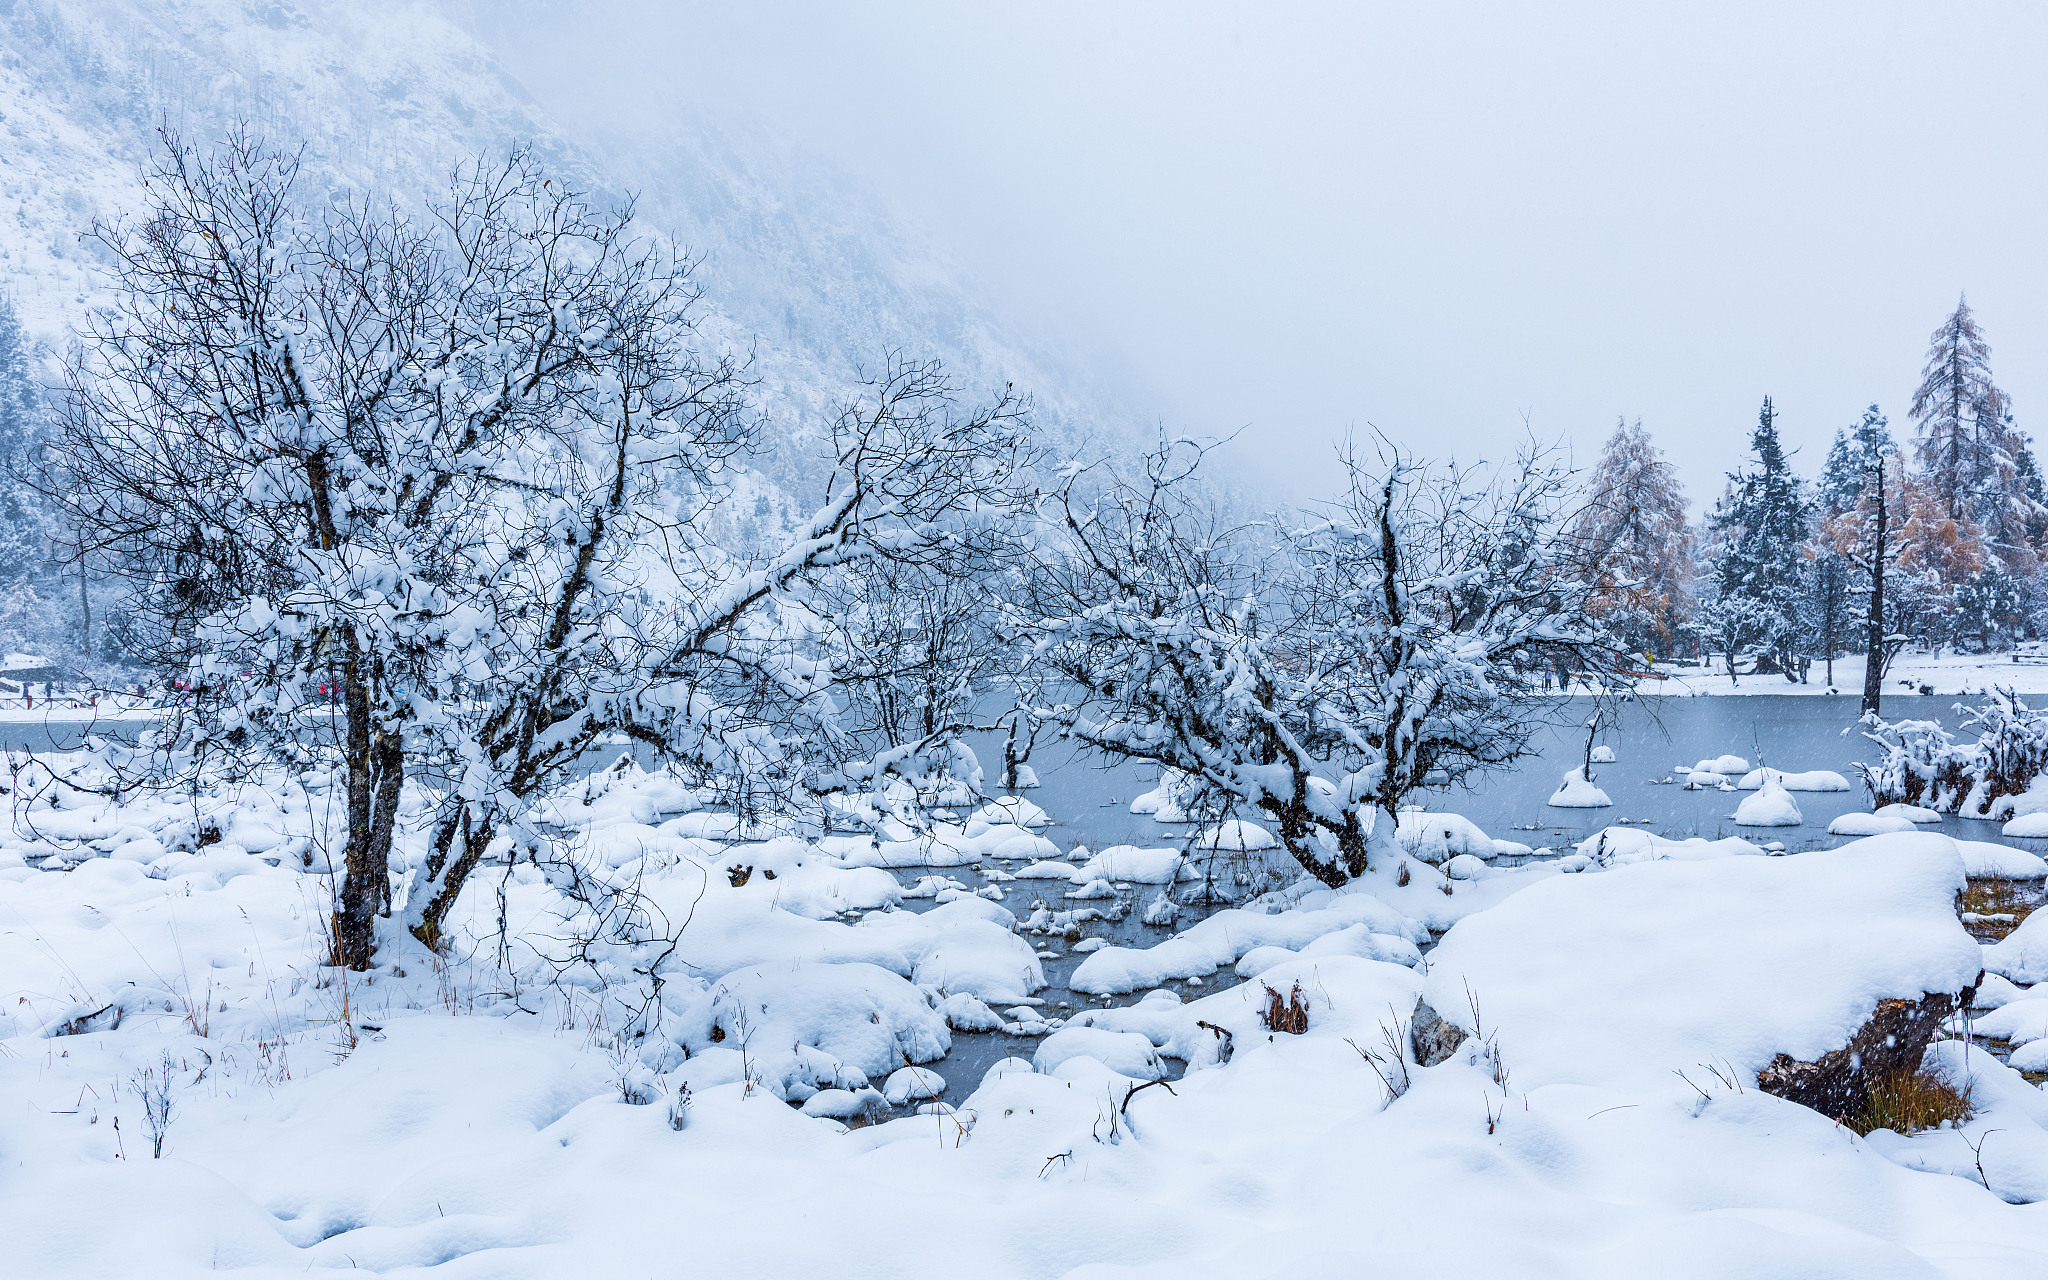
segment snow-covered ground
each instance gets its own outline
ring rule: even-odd
[[[2010,688],[2023,695],[2048,695],[2048,660],[2016,661],[2012,651],[1978,654],[1906,652],[1897,657],[1886,677],[1883,690],[1887,717],[1905,713],[1896,704],[1930,686],[1935,697],[1985,693],[1995,688]],[[1864,667],[1861,655],[1835,660],[1833,685],[1828,684],[1824,665],[1815,663],[1803,685],[1778,674],[1740,676],[1732,683],[1718,657],[1708,668],[1659,662],[1652,671],[1669,678],[1644,680],[1638,687],[1645,693],[1673,696],[1716,695],[1796,695],[1861,697]]]
[[[580,966],[570,952],[584,921],[534,866],[488,868],[464,899],[450,956],[433,957],[393,932],[374,972],[353,975],[318,964],[339,792],[320,774],[176,795],[112,798],[16,780],[14,825],[0,848],[0,1275],[301,1275],[312,1269],[460,1276],[720,1276],[1272,1277],[1460,1273],[1518,1276],[2037,1276],[2048,1273],[2048,1094],[1978,1047],[1938,1043],[1929,1059],[1973,1088],[1979,1114],[1962,1129],[1865,1138],[1754,1085],[1775,1053],[1810,1059],[1843,1045],[1881,999],[1962,990],[1988,965],[1985,1001],[2023,1064],[2047,1045],[2046,914],[1990,949],[1965,934],[1954,904],[1976,852],[1934,831],[1906,831],[1780,858],[1743,839],[1673,841],[1618,826],[1561,859],[1501,865],[1514,849],[1450,814],[1403,818],[1407,859],[1339,892],[1304,881],[1168,932],[1120,913],[1194,885],[1175,850],[1062,850],[1050,791],[942,824],[930,838],[897,828],[818,841],[745,832],[670,779],[625,769],[577,785],[545,814],[587,876],[638,887],[674,942],[653,1016],[630,1022],[642,952]],[[1423,1067],[1404,1049],[1419,996],[1467,1035],[1443,1062]],[[1298,990],[1306,1031],[1271,1031],[1261,1011]],[[989,1066],[970,1051],[1001,1028],[1027,1047]],[[158,1160],[146,1105],[170,1100]],[[1233,827],[1210,844],[1257,846],[1256,829]]]

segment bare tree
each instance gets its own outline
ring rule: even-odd
[[[688,263],[629,235],[630,210],[597,212],[524,155],[465,167],[421,213],[369,199],[308,211],[294,197],[297,159],[240,129],[206,156],[169,135],[145,181],[146,213],[136,222],[96,230],[113,261],[123,304],[96,318],[72,373],[54,460],[71,517],[128,572],[155,626],[151,655],[190,678],[212,716],[197,732],[241,743],[332,724],[347,777],[345,869],[333,922],[333,962],[367,968],[375,949],[375,916],[389,906],[389,858],[408,761],[444,751],[459,737],[463,693],[503,677],[509,652],[542,687],[560,674],[563,648],[587,649],[579,611],[596,541],[590,531],[642,496],[633,468],[649,452],[704,469],[732,448],[733,366],[690,351]]]
[[[1232,525],[1206,506],[1193,482],[1205,450],[1183,441],[1161,445],[1137,480],[1111,475],[1084,489],[1085,471],[1072,472],[1051,508],[1069,541],[1039,572],[1048,589],[1031,624],[1046,660],[1079,692],[1074,703],[1040,709],[1080,742],[1111,756],[1155,762],[1272,821],[1284,846],[1308,872],[1333,887],[1365,873],[1377,855],[1392,853],[1397,810],[1413,789],[1512,761],[1521,754],[1542,714],[1531,670],[1541,662],[1564,662],[1594,681],[1615,679],[1623,656],[1585,611],[1596,580],[1573,563],[1564,521],[1572,484],[1570,472],[1539,450],[1493,472],[1427,467],[1386,445],[1376,469],[1347,454],[1348,492],[1323,519]]]

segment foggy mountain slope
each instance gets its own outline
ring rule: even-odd
[[[94,219],[119,216],[135,199],[134,167],[146,157],[159,121],[201,142],[243,117],[274,139],[305,139],[307,191],[434,190],[460,159],[528,143],[545,162],[604,200],[635,193],[648,231],[672,234],[702,261],[711,339],[754,353],[769,447],[761,467],[784,486],[803,488],[803,454],[861,369],[877,367],[891,351],[944,358],[966,396],[982,397],[1009,380],[1037,397],[1041,432],[1062,454],[1101,434],[1090,454],[1132,437],[1125,426],[1098,427],[1103,394],[1030,345],[975,300],[940,255],[853,180],[760,136],[734,135],[699,118],[668,118],[659,134],[585,140],[552,119],[493,54],[469,6],[420,0],[291,3],[266,0],[15,0],[0,10],[0,281],[29,325],[45,341],[59,344],[82,307],[104,300],[91,249],[77,240]]]

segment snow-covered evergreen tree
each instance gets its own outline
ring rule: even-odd
[[[1990,531],[2001,552],[2020,550],[2019,532],[2030,510],[2018,457],[2027,447],[2012,418],[2009,399],[1995,384],[1989,362],[1991,350],[1965,297],[1931,336],[1928,359],[1909,409],[1918,433],[1917,454],[1927,482],[1951,520],[1971,519]]]
[[[1588,608],[1632,649],[1663,655],[1671,652],[1677,634],[1694,613],[1692,535],[1687,519],[1685,498],[1672,467],[1663,458],[1638,419],[1633,425],[1622,419],[1607,442],[1589,481],[1587,502],[1572,526],[1587,561],[1600,575]]]
[[[1808,504],[1779,439],[1772,402],[1765,397],[1751,440],[1756,461],[1743,471],[1730,473],[1730,492],[1709,519],[1716,542],[1714,567],[1720,611],[1745,620],[1738,632],[1753,636],[1749,643],[1765,661],[1791,676],[1795,669],[1793,654],[1799,630],[1799,603],[1803,595],[1804,547],[1807,538]]]
[[[1852,429],[1837,431],[1816,487],[1817,514],[1825,520],[1853,509],[1871,480],[1877,459],[1893,451],[1894,445],[1885,415],[1875,403],[1865,409],[1861,419]]]

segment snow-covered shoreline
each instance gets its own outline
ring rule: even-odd
[[[394,930],[375,970],[355,975],[320,965],[333,785],[314,774],[219,789],[191,797],[72,794],[20,811],[0,856],[0,1098],[0,1232],[21,1275],[284,1273],[325,1266],[386,1273],[631,1274],[638,1258],[679,1250],[724,1275],[954,1274],[963,1256],[992,1277],[1229,1276],[1413,1268],[1476,1213],[1489,1227],[1459,1252],[1509,1275],[1663,1274],[1679,1246],[1700,1275],[2026,1274],[2048,1264],[2048,1225],[2022,1201],[2048,1201],[2048,1095],[1977,1046],[1938,1044],[1929,1059],[1973,1081],[1980,1112],[1964,1129],[1863,1138],[1752,1083],[1774,1052],[1812,1059],[1841,1044],[1883,998],[1968,987],[1989,966],[2017,1064],[2048,1050],[2030,983],[2048,975],[2048,928],[1982,950],[1961,930],[1953,899],[1980,855],[1941,834],[1914,830],[1773,859],[1745,839],[1674,841],[1618,826],[1564,859],[1494,864],[1513,848],[1449,813],[1403,819],[1405,858],[1338,892],[1303,881],[1169,933],[1115,913],[1193,885],[1174,851],[1060,851],[1056,799],[992,806],[942,826],[939,840],[751,838],[668,779],[630,769],[574,784],[548,810],[590,875],[636,883],[681,928],[657,1039],[622,1041],[618,993],[558,969],[575,922],[556,886],[532,867],[492,869],[462,900],[459,946],[440,959]],[[1418,997],[1463,1038],[1428,1066],[1406,1048]],[[159,1162],[143,1103],[167,1072],[173,1109]],[[908,1198],[924,1211],[915,1234],[862,1230]],[[1304,1031],[1266,1025],[1272,993],[1298,993]],[[977,1043],[1024,1048],[963,1075]],[[1243,826],[1212,843],[1257,844]],[[2021,1270],[1984,1269],[1987,1248]],[[503,911],[511,950],[490,943]]]

